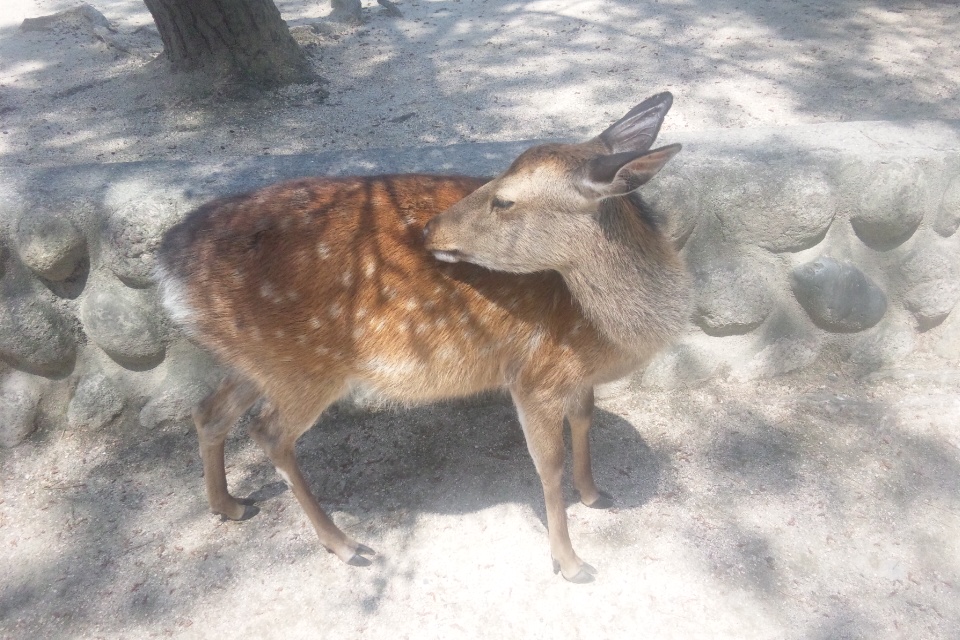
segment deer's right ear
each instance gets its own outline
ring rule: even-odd
[[[600,198],[624,195],[638,188],[647,182],[660,171],[667,162],[681,150],[681,144],[673,144],[648,152],[629,152],[597,156],[586,165],[586,186]]]
[[[656,139],[665,116],[672,105],[673,97],[670,92],[663,92],[650,97],[634,107],[624,116],[605,130],[597,138],[611,154],[616,154],[630,152],[642,152],[648,150]]]

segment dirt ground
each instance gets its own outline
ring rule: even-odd
[[[596,583],[572,586],[551,573],[540,487],[512,408],[503,399],[370,413],[337,406],[300,442],[299,457],[314,491],[342,529],[379,552],[370,568],[350,568],[323,552],[295,500],[241,428],[228,445],[228,477],[237,495],[257,498],[262,512],[248,522],[222,522],[207,512],[194,433],[186,423],[149,431],[132,423],[95,431],[39,432],[17,449],[0,451],[0,637],[5,638],[547,638],[952,638],[960,631],[960,362],[917,355],[897,369],[864,376],[830,367],[759,383],[715,381],[693,389],[620,393],[600,402],[593,439],[596,477],[618,502],[608,511],[588,510],[568,494],[571,535],[580,555],[599,569]],[[105,41],[80,24],[22,33],[20,21],[74,5],[62,0],[7,0],[0,12],[0,163],[27,165],[172,159],[593,135],[648,94],[670,88],[678,99],[663,131],[900,118],[960,118],[960,5],[947,2],[627,2],[411,1],[398,3],[404,18],[391,18],[365,0],[365,27],[310,29],[329,12],[328,2],[277,2],[328,82],[326,100],[312,87],[292,87],[250,103],[180,101],[148,60],[160,49],[143,4],[130,0],[93,2],[117,27]]]
[[[502,400],[365,414],[346,406],[333,409],[301,442],[298,453],[313,488],[341,528],[379,552],[370,568],[350,568],[322,550],[295,500],[240,428],[228,447],[228,477],[237,494],[257,499],[262,512],[248,522],[223,522],[206,511],[195,436],[187,424],[151,431],[130,425],[101,432],[43,433],[4,455],[0,509],[0,636],[6,638],[67,637],[424,638],[948,638],[960,635],[960,370],[920,362],[916,368],[884,372],[867,380],[823,372],[753,384],[714,383],[683,391],[624,394],[600,403],[593,438],[596,476],[618,502],[608,511],[589,510],[568,493],[571,535],[578,552],[600,570],[596,583],[574,586],[551,574],[540,487],[511,406]]]

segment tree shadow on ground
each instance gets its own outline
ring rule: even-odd
[[[4,576],[0,612],[5,637],[34,633],[128,633],[138,628],[176,630],[203,613],[195,609],[208,594],[233,590],[264,566],[293,564],[313,579],[343,580],[339,573],[366,571],[345,566],[323,552],[297,503],[241,427],[231,438],[226,457],[233,493],[258,499],[262,511],[250,521],[232,524],[207,515],[195,433],[182,423],[147,432],[131,425],[104,433],[78,433],[65,448],[62,434],[44,433],[6,456],[5,473],[30,474],[36,482],[15,481],[18,509],[1,523],[22,554]],[[462,516],[510,503],[530,510],[541,522],[544,558],[548,554],[542,491],[510,401],[500,397],[471,403],[455,402],[403,410],[363,411],[349,405],[335,405],[298,443],[298,458],[319,501],[355,536],[385,528],[400,545],[377,550],[387,558],[405,556],[421,515],[434,514]],[[593,435],[598,482],[617,496],[619,508],[639,508],[657,494],[664,463],[626,420],[599,410]],[[413,580],[415,575],[379,560],[374,591],[359,606],[371,614],[392,582]],[[626,452],[629,463],[608,467],[603,458],[611,451]],[[32,511],[42,514],[43,526],[26,526]],[[576,502],[567,471],[567,502]],[[63,457],[83,458],[76,466]],[[29,538],[46,542],[39,548]]]
[[[317,71],[331,79],[329,100],[309,88],[282,90],[253,101],[209,100],[192,103],[155,66],[113,48],[87,33],[25,33],[11,27],[0,30],[0,61],[15,78],[0,90],[0,109],[5,117],[3,162],[45,163],[154,158],[159,147],[168,158],[195,159],[233,154],[296,153],[333,149],[421,146],[473,141],[592,136],[646,95],[667,88],[679,95],[669,128],[737,127],[823,121],[960,117],[953,49],[946,44],[960,27],[960,11],[946,3],[829,2],[816,0],[800,4],[774,4],[764,0],[638,3],[621,0],[603,4],[554,7],[538,3],[492,2],[408,2],[401,20],[373,10],[362,28],[327,37],[310,49]],[[316,23],[316,7],[303,3],[280,3],[286,19],[297,27]],[[135,2],[102,7],[113,20],[143,22],[145,9]],[[84,64],[100,70],[89,80]],[[378,106],[358,112],[358,104]]]
[[[867,384],[857,389],[802,391],[786,402],[766,404],[710,392],[682,408],[691,432],[710,435],[688,445],[697,453],[690,461],[708,477],[709,495],[691,495],[686,509],[695,514],[682,535],[697,549],[706,574],[779,614],[794,638],[853,638],[886,636],[907,627],[926,637],[941,637],[960,627],[960,614],[948,603],[957,596],[960,573],[952,537],[960,507],[960,461],[944,436],[956,420],[960,403],[949,389],[921,396],[920,410],[914,413],[890,396],[876,398]]]

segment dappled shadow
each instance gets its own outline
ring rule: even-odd
[[[960,25],[960,8],[951,3],[828,2],[820,0],[799,4],[722,0],[694,3],[675,1],[561,5],[499,1],[411,2],[402,4],[403,18],[390,18],[376,8],[366,10],[367,24],[359,29],[318,33],[307,48],[319,73],[330,80],[328,100],[317,87],[294,87],[242,102],[214,98],[193,103],[166,78],[161,67],[111,47],[86,32],[20,32],[13,24],[0,29],[0,71],[6,79],[0,93],[5,124],[0,159],[4,164],[129,161],[149,158],[200,159],[235,154],[268,154],[542,138],[581,138],[595,134],[645,95],[670,88],[679,98],[666,129],[766,126],[844,120],[960,118],[960,54],[949,44]],[[101,9],[128,31],[151,22],[142,4],[131,2],[101,3]],[[327,8],[293,1],[278,3],[290,25],[303,28],[316,24]]]
[[[869,385],[846,382],[836,390],[804,390],[805,384],[795,376],[796,395],[782,402],[756,403],[752,394],[723,395],[724,384],[683,395],[683,413],[689,432],[707,434],[684,445],[696,453],[683,459],[704,473],[700,493],[690,493],[683,510],[695,514],[682,534],[697,550],[706,572],[727,588],[749,594],[750,599],[778,611],[792,637],[881,637],[894,631],[890,624],[910,626],[926,637],[939,637],[960,627],[960,613],[946,603],[955,597],[960,574],[951,533],[960,510],[960,460],[942,433],[960,414],[960,403],[951,389],[905,396],[913,402],[905,407],[888,393],[876,398]],[[878,603],[894,613],[892,618],[876,616]]]
[[[369,534],[351,533],[367,543],[371,531],[388,529],[392,546],[378,545],[375,566],[366,570],[347,567],[323,552],[297,503],[241,428],[228,445],[227,464],[235,494],[257,499],[262,512],[246,523],[223,522],[206,513],[196,435],[184,424],[148,431],[130,424],[99,434],[80,432],[65,442],[61,434],[45,433],[6,455],[4,473],[33,476],[33,490],[17,481],[21,511],[7,514],[0,527],[25,558],[4,575],[0,617],[7,638],[27,631],[53,634],[65,627],[73,633],[127,633],[144,625],[168,632],[183,631],[202,615],[203,602],[212,595],[240,588],[267,566],[293,564],[316,580],[342,580],[351,572],[372,571],[370,592],[356,603],[360,611],[373,615],[386,590],[418,577],[415,570],[401,569],[389,559],[406,556],[423,514],[467,515],[512,502],[535,513],[545,530],[542,491],[512,406],[504,397],[491,397],[486,401],[454,402],[405,410],[362,411],[351,405],[335,405],[298,443],[298,457],[316,496],[350,531],[360,528]],[[663,463],[627,421],[598,410],[594,435],[597,480],[617,497],[619,507],[640,507],[657,493]],[[628,451],[630,464],[605,465],[606,451]],[[26,511],[39,508],[44,527],[17,526],[17,520],[37,517]],[[477,547],[496,547],[482,532],[476,532]],[[471,558],[448,558],[451,563],[469,563]],[[58,466],[57,459],[77,457]],[[546,533],[541,540],[547,558]],[[568,503],[576,499],[567,488]]]

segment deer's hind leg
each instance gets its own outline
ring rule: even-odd
[[[258,510],[249,503],[236,499],[229,493],[226,480],[224,455],[225,441],[231,428],[259,397],[259,392],[253,384],[236,374],[226,376],[217,388],[193,410],[193,417],[198,436],[206,491],[211,511],[233,520],[244,520],[256,514]]]
[[[332,386],[326,393],[322,393],[312,402],[299,395],[282,404],[273,404],[268,401],[250,426],[250,433],[266,454],[282,478],[290,488],[311,522],[323,546],[345,563],[356,566],[370,565],[370,560],[363,556],[375,554],[372,549],[353,540],[341,531],[319,505],[299,467],[295,453],[295,444],[301,435],[311,427],[325,408],[339,397],[343,387]]]
[[[574,485],[583,503],[590,508],[605,509],[613,506],[613,499],[611,495],[597,488],[592,471],[589,437],[594,407],[594,393],[592,388],[585,388],[574,395],[567,401],[566,416],[570,426],[572,444]]]

